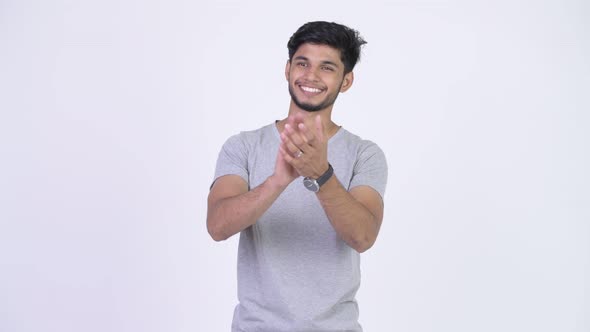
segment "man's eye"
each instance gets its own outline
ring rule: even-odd
[[[308,65],[305,63],[297,63],[298,66],[302,67],[306,67]]]
[[[324,70],[327,71],[333,71],[333,68],[331,67],[325,66],[321,68]]]

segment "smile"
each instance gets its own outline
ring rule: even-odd
[[[319,93],[323,91],[322,89],[316,88],[305,86],[300,85],[299,87],[304,91],[310,93]]]

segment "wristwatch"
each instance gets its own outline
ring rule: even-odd
[[[333,168],[331,164],[329,164],[329,168],[326,172],[316,179],[314,179],[307,177],[304,178],[303,181],[304,186],[309,190],[314,192],[318,192],[323,184],[327,182],[334,172]]]

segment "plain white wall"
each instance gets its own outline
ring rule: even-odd
[[[337,21],[358,29],[367,41],[353,88],[337,100],[334,119],[348,129],[381,145],[387,155],[390,169],[384,224],[376,245],[362,256],[363,281],[358,296],[365,331],[457,332],[485,331],[586,332],[590,330],[590,29],[590,7],[586,1],[306,1],[283,3],[268,1],[0,1],[0,7],[0,331],[228,331],[236,298],[236,237],[221,243],[212,242],[205,229],[206,198],[219,148],[227,137],[241,130],[253,129],[285,116],[289,100],[283,72],[287,56],[286,41],[301,24],[311,20]]]

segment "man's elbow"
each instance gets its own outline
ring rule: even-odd
[[[374,226],[372,227],[368,227],[361,231],[355,234],[349,243],[350,243],[352,248],[356,250],[357,252],[362,253],[366,251],[372,247],[376,241],[379,231],[380,222],[375,218],[369,226]]]
[[[214,241],[219,242],[226,240],[229,237],[224,236],[223,234],[210,232],[209,233],[211,237]]]
[[[218,242],[226,240],[228,237],[221,227],[220,227],[219,223],[215,223],[210,220],[207,220],[207,229],[209,234],[214,241]]]
[[[363,238],[356,239],[352,241],[351,246],[354,249],[359,253],[362,253],[366,251],[372,247],[375,242],[375,239],[370,238],[366,237],[361,237]]]

